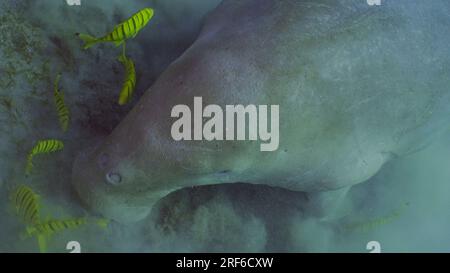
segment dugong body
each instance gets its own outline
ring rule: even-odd
[[[206,20],[201,34],[194,44],[164,72],[129,114],[103,143],[81,154],[76,160],[73,171],[73,183],[80,196],[90,207],[106,216],[123,222],[139,220],[147,215],[156,201],[173,191],[181,188],[210,184],[239,182],[268,185],[315,194],[342,189],[366,180],[375,174],[392,156],[405,154],[418,148],[448,123],[450,88],[450,3],[443,0],[423,1],[399,0],[383,1],[382,6],[369,6],[365,1],[307,0],[225,0]],[[203,97],[203,104],[232,105],[280,105],[280,139],[278,151],[261,153],[258,141],[174,141],[171,135],[171,127],[175,119],[171,118],[171,110],[176,105],[184,104],[192,107],[194,97]]]

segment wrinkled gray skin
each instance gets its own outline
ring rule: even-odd
[[[375,174],[383,164],[393,157],[411,152],[423,146],[429,138],[448,126],[450,85],[450,3],[444,0],[422,1],[403,0],[383,1],[382,7],[370,7],[364,1],[322,0],[318,1],[266,0],[225,0],[206,20],[202,33],[193,45],[166,70],[123,121],[102,144],[81,154],[76,161],[73,171],[73,183],[80,196],[92,209],[121,222],[135,221],[144,218],[158,199],[180,188],[210,184],[242,182],[275,186],[310,193],[312,204],[319,207],[341,195],[352,185],[363,182]],[[205,104],[233,104],[280,105],[280,148],[274,152],[259,152],[259,142],[196,142],[192,141],[176,142],[171,137],[171,125],[176,120],[170,117],[172,107],[179,104],[193,105],[193,96],[202,96]]]

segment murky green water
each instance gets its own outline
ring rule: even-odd
[[[82,252],[172,252],[177,251],[212,252],[262,252],[269,251],[292,252],[312,251],[325,252],[367,252],[366,246],[369,241],[379,241],[383,251],[413,252],[420,251],[441,252],[450,250],[449,184],[450,178],[450,131],[425,149],[409,156],[392,160],[375,176],[351,190],[341,209],[340,216],[332,221],[324,221],[308,217],[304,210],[305,194],[276,188],[238,184],[184,189],[171,194],[159,202],[147,219],[134,224],[125,225],[112,221],[105,229],[95,224],[95,220],[104,218],[86,209],[70,184],[73,160],[79,152],[109,134],[134,106],[142,95],[168,65],[184,52],[196,38],[204,15],[221,1],[200,0],[190,1],[173,0],[123,1],[96,0],[82,1],[82,6],[69,6],[65,1],[47,0],[37,1],[4,0],[0,5],[0,252],[40,252],[36,236],[22,238],[28,225],[19,219],[10,197],[17,185],[28,185],[40,198],[42,220],[82,218],[89,219],[87,224],[57,232],[47,238],[49,252],[70,252],[66,247],[70,241],[78,241]],[[116,104],[123,78],[123,69],[117,58],[122,49],[104,43],[93,50],[84,51],[75,33],[80,32],[102,33],[138,10],[148,6],[153,7],[157,13],[143,33],[126,45],[129,55],[135,60],[137,84],[134,96],[129,104],[122,106]],[[62,151],[34,157],[34,170],[27,176],[25,172],[28,154],[36,143],[43,139],[59,139],[65,143]],[[70,124],[67,132],[61,131],[54,103],[54,80],[61,73],[60,87],[70,112]]]

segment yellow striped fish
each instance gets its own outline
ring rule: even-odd
[[[27,233],[29,236],[41,234],[44,235],[49,236],[62,231],[70,229],[75,229],[81,226],[89,223],[86,217],[76,218],[62,220],[60,219],[54,219],[39,223],[36,224],[27,228]],[[98,219],[94,222],[101,228],[106,228],[110,221],[106,219]]]
[[[27,159],[26,174],[30,174],[33,167],[33,158],[35,155],[52,153],[58,151],[62,150],[64,147],[64,145],[62,141],[54,139],[49,139],[47,140],[40,140],[33,148],[28,155]]]
[[[52,220],[46,221],[42,223],[38,223],[32,226],[27,227],[25,237],[37,236],[38,243],[41,254],[47,252],[47,242],[51,236],[62,231],[66,230],[79,228],[79,227],[88,223],[88,219],[85,217],[83,218],[77,218],[62,220]],[[108,224],[108,220],[104,219],[100,219],[96,222],[101,228],[106,228]]]
[[[36,236],[38,243],[41,254],[47,252],[47,242],[50,237],[56,233],[60,232],[67,229],[74,229],[87,223],[87,220],[84,218],[77,218],[79,219],[59,220],[51,220],[31,226],[27,227],[26,232],[28,236]]]
[[[119,98],[119,102],[118,100],[119,105],[124,105],[130,101],[136,85],[136,74],[134,62],[129,58],[126,56],[125,51],[125,43],[123,46],[123,52],[121,56],[117,59],[121,62],[124,67],[125,71],[125,77],[121,92],[120,93]]]
[[[87,34],[83,34],[77,33],[78,37],[84,41],[84,49],[87,49],[98,43],[105,42],[113,42],[117,46],[121,45],[125,40],[135,37],[141,29],[143,29],[154,15],[154,10],[150,8],[144,8],[130,17],[130,18],[114,27],[113,31],[103,37],[97,38]]]
[[[74,229],[86,224],[88,220],[85,218],[73,218],[75,219],[59,220],[51,220],[36,224],[27,228],[27,234],[31,236],[39,234],[49,236],[67,229]]]
[[[407,203],[402,204],[400,208],[394,211],[387,215],[364,222],[353,223],[346,225],[347,230],[353,231],[366,232],[377,228],[384,225],[388,224],[392,222],[401,216],[401,214],[409,205],[408,201]]]
[[[21,219],[25,224],[30,225],[34,225],[40,223],[40,209],[39,196],[33,192],[33,190],[27,186],[21,185],[12,193],[11,198],[15,212]]]
[[[61,76],[62,75],[58,74],[55,81],[54,86],[54,98],[57,112],[61,128],[64,132],[66,132],[68,128],[70,116],[69,110],[65,103],[64,98],[64,94],[60,91],[58,87],[60,78]]]

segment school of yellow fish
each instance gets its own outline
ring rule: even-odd
[[[42,221],[40,213],[40,198],[29,186],[21,185],[13,191],[10,197],[14,211],[26,226],[25,232],[21,236],[22,239],[35,236],[37,238],[39,247],[41,253],[47,252],[47,243],[51,236],[62,231],[70,229],[74,229],[89,223],[88,218],[84,217],[82,218],[60,219],[53,219]],[[101,227],[106,228],[109,220],[103,219],[98,219],[94,222]]]
[[[47,243],[51,236],[62,231],[70,229],[74,229],[89,223],[88,218],[84,217],[80,218],[62,219],[50,219],[43,221],[40,214],[40,196],[34,192],[31,188],[25,185],[20,185],[11,193],[10,197],[14,212],[26,226],[25,231],[21,236],[22,240],[31,237],[36,237],[39,245],[40,252],[47,252]],[[100,38],[96,38],[87,34],[77,34],[79,38],[85,42],[84,49],[87,49],[98,43],[105,42],[112,42],[117,46],[124,44],[122,53],[118,58],[119,62],[123,65],[125,73],[124,82],[119,96],[118,105],[124,105],[130,101],[136,85],[136,73],[134,61],[126,55],[125,44],[126,40],[133,38],[146,26],[155,13],[152,8],[144,8],[113,28],[111,32]],[[27,156],[25,173],[28,177],[34,168],[33,159],[39,155],[55,153],[64,149],[64,144],[61,140],[55,139],[45,139],[37,141]],[[70,111],[65,101],[63,92],[59,87],[61,74],[58,74],[54,82],[54,99],[55,107],[61,129],[64,132],[68,131],[70,119]],[[106,228],[109,222],[107,219],[96,219],[94,223],[103,228]]]
[[[123,52],[118,59],[123,65],[125,73],[124,82],[119,96],[118,105],[124,105],[130,101],[136,85],[136,76],[135,65],[131,58],[126,56],[125,49],[126,40],[136,37],[139,32],[144,28],[153,17],[154,13],[154,10],[150,8],[144,8],[123,22],[115,26],[113,30],[107,34],[99,38],[97,38],[88,34],[77,33],[77,35],[84,43],[84,49],[88,49],[96,44],[106,42],[111,42],[118,46],[123,45]]]

